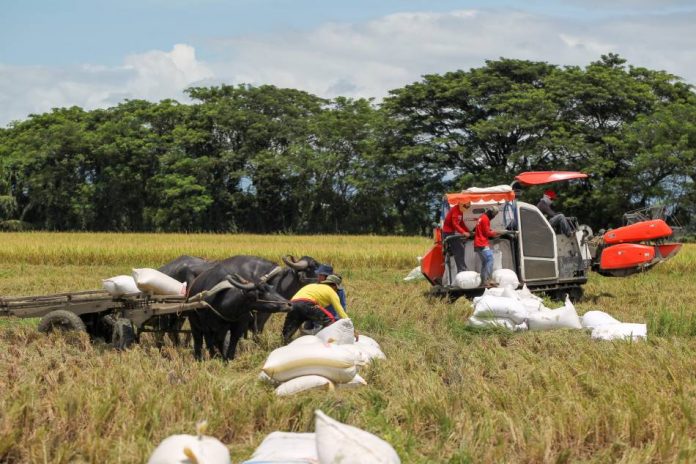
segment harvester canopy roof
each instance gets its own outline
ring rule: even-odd
[[[535,172],[525,172],[518,175],[515,178],[518,182],[524,186],[536,185],[540,185],[555,182],[576,179],[587,178],[588,175],[580,172],[562,171],[539,171]]]
[[[461,202],[481,203],[500,202],[511,201],[515,198],[515,194],[511,187],[506,185],[493,186],[495,187],[481,188],[473,187],[458,193],[450,193],[445,195],[445,197],[450,206],[452,206]]]

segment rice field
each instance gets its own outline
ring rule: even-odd
[[[424,298],[428,283],[401,281],[431,244],[423,237],[100,234],[0,234],[0,292],[1,296],[38,294],[99,288],[101,278],[129,272],[132,267],[157,267],[183,253],[217,259],[237,254],[254,254],[278,261],[285,254],[307,255],[332,264],[344,277],[348,298],[348,311],[360,331],[378,340],[388,358],[360,372],[369,385],[359,390],[318,391],[277,399],[271,388],[255,380],[268,353],[280,345],[282,318],[274,315],[260,341],[242,340],[235,361],[225,364],[217,360],[194,362],[190,348],[165,347],[159,351],[147,336],[136,348],[120,353],[80,335],[38,334],[35,320],[0,319],[0,462],[144,462],[160,440],[174,433],[194,433],[196,421],[208,419],[208,432],[228,445],[234,463],[245,460],[271,431],[313,431],[312,412],[318,408],[338,420],[367,430],[392,443],[404,463],[545,462],[696,462],[696,284],[696,245],[685,246],[680,255],[648,272],[619,280],[593,275],[585,288],[586,297],[577,307],[579,314],[599,308],[626,322],[647,322],[647,342],[597,342],[582,331],[508,333],[496,330],[474,330],[465,325],[472,306],[463,298],[452,304]]]

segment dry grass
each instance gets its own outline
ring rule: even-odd
[[[471,330],[464,324],[471,308],[465,299],[452,304],[424,299],[425,282],[406,284],[400,280],[416,263],[414,257],[428,249],[427,238],[170,235],[9,234],[0,255],[0,294],[22,294],[95,288],[101,278],[144,265],[156,266],[182,253],[221,257],[238,253],[260,254],[278,260],[283,253],[308,254],[339,267],[346,279],[350,312],[361,331],[379,339],[388,358],[363,373],[370,386],[356,391],[314,392],[288,398],[275,398],[271,389],[255,380],[267,353],[279,345],[280,318],[274,318],[259,344],[243,340],[238,359],[226,365],[218,361],[194,362],[189,349],[166,348],[159,352],[148,342],[122,354],[80,336],[42,336],[31,325],[5,322],[0,327],[0,462],[143,462],[159,440],[172,433],[192,433],[197,419],[208,418],[210,433],[229,445],[235,462],[246,459],[267,433],[275,430],[312,431],[312,409],[319,408],[338,419],[376,433],[393,444],[404,462],[688,462],[696,460],[696,310],[696,289],[691,280],[696,270],[696,246],[687,247],[674,259],[648,273],[624,279],[609,279],[594,275],[586,287],[587,300],[578,305],[579,312],[600,308],[625,321],[649,323],[649,339],[646,343],[596,342],[581,330],[515,334]]]

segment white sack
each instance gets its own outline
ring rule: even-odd
[[[494,288],[489,288],[485,289],[483,295],[481,296],[502,296],[505,289],[501,287],[492,287]]]
[[[186,295],[186,283],[182,283],[163,273],[154,269],[146,268],[141,269],[133,269],[133,277],[137,286],[140,291],[154,295]]]
[[[308,375],[306,376],[297,377],[281,384],[280,386],[276,388],[275,392],[277,396],[288,396],[305,391],[316,389],[333,390],[335,385],[327,378],[316,375]]]
[[[524,306],[518,299],[485,295],[474,299],[474,311],[473,316],[480,318],[504,318],[512,320],[516,324],[520,324],[526,319],[528,314]]]
[[[231,464],[229,451],[225,445],[215,438],[206,436],[199,437],[191,435],[172,435],[161,442],[150,457],[146,464],[176,464],[192,462],[191,456],[195,457],[196,461],[201,464]]]
[[[417,266],[409,272],[407,276],[402,280],[407,281],[413,281],[425,279],[425,277],[422,272],[420,266]]]
[[[606,340],[623,339],[637,340],[647,338],[647,328],[646,324],[632,323],[616,323],[595,327],[592,331],[591,338],[596,339]]]
[[[254,452],[251,458],[242,464],[319,464],[316,443],[316,433],[299,433],[281,432],[277,431],[269,434]]]
[[[102,280],[102,284],[104,289],[113,296],[117,297],[126,294],[140,293],[140,291],[135,282],[132,276],[124,275],[117,276]]]
[[[298,377],[308,375],[319,375],[337,383],[349,382],[356,374],[355,354],[351,351],[342,349],[340,345],[317,343],[316,344],[294,345],[288,345],[277,349],[270,353],[262,369],[269,377],[282,382]]]
[[[493,272],[492,277],[493,281],[501,287],[510,287],[516,289],[519,285],[519,280],[517,274],[513,270],[509,269],[498,269]]]
[[[334,343],[338,345],[351,344],[355,342],[355,328],[350,318],[345,318],[337,321],[318,332],[315,336],[325,343]]]
[[[360,375],[356,375],[350,382],[342,384],[336,384],[337,388],[342,389],[350,389],[362,387],[367,385],[367,383]]]
[[[500,327],[513,331],[516,325],[514,322],[509,319],[505,318],[480,318],[475,316],[471,316],[467,321],[467,324],[473,327],[477,327],[481,328],[486,327]]]
[[[362,464],[366,463],[377,464],[400,464],[400,459],[391,445],[385,441],[374,435],[358,428],[343,424],[329,417],[319,410],[315,410],[315,425],[317,452],[320,464]]]
[[[288,344],[287,346],[293,346],[308,345],[319,343],[323,343],[323,341],[313,335],[306,335],[297,338]]]
[[[481,279],[480,274],[474,271],[463,271],[456,274],[454,281],[455,286],[464,289],[471,289],[479,287],[481,284]]]
[[[565,306],[555,310],[545,309],[535,313],[533,312],[528,314],[528,323],[530,330],[547,330],[567,328],[577,329],[581,329],[582,325],[574,307],[568,298],[566,298]]]
[[[544,300],[543,299],[537,295],[533,294],[524,283],[522,288],[516,291],[520,299],[524,300],[527,299],[534,299],[540,301]]]
[[[364,345],[369,345],[376,348],[381,350],[381,348],[378,342],[372,338],[366,335],[360,334],[358,340],[355,342]]]
[[[619,324],[620,322],[607,313],[599,310],[586,312],[581,318],[582,326],[585,328],[591,328],[598,327],[611,324]]]
[[[360,343],[360,341],[350,345],[342,345],[341,347],[354,353],[357,365],[366,365],[375,359],[387,359],[384,354],[379,348],[367,343]]]

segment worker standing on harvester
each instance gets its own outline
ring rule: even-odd
[[[446,216],[444,221],[442,230],[443,234],[443,241],[449,248],[454,257],[457,269],[457,273],[467,270],[465,262],[465,249],[464,240],[470,238],[471,234],[464,221],[464,214],[471,206],[471,202],[465,201],[461,201],[456,205],[451,207]],[[449,240],[445,239],[454,236],[459,236]]]
[[[482,264],[481,277],[481,282],[484,287],[491,287],[498,286],[492,281],[493,265],[493,254],[490,248],[489,239],[500,235],[500,233],[491,229],[490,225],[490,221],[497,215],[499,211],[498,207],[494,205],[488,208],[479,218],[475,229],[474,244],[475,251],[479,255]]]

